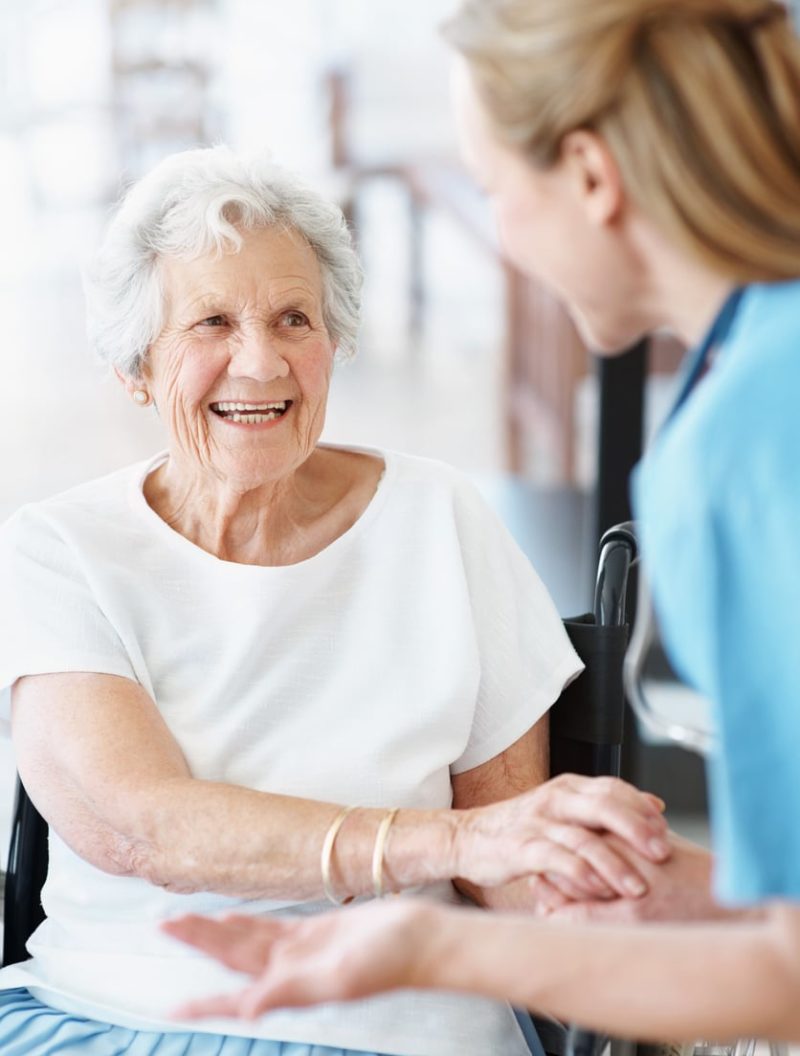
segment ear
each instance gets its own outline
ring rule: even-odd
[[[119,369],[115,367],[114,372],[118,380],[122,384],[129,396],[132,396],[134,390],[137,386],[135,381],[131,378],[123,374]]]
[[[142,367],[139,376],[135,377],[125,374],[115,367],[114,372],[117,378],[125,389],[128,395],[132,395],[135,390],[141,388],[149,379],[149,373],[146,361]]]
[[[577,130],[567,134],[562,142],[560,163],[570,177],[570,184],[586,214],[588,221],[597,226],[607,226],[618,220],[623,208],[625,199],[623,184],[617,163],[604,140],[594,132],[587,130]]]

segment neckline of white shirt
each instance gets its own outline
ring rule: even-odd
[[[317,553],[301,561],[285,565],[261,565],[227,561],[205,550],[171,527],[149,506],[144,494],[144,482],[150,474],[167,460],[169,452],[163,450],[143,463],[131,482],[130,495],[131,506],[137,514],[146,520],[170,545],[183,548],[185,553],[195,555],[196,559],[213,562],[217,567],[224,566],[234,569],[241,569],[251,574],[287,574],[294,570],[300,570],[335,557],[341,549],[365,531],[383,507],[396,473],[397,460],[392,451],[363,446],[321,444],[317,446],[330,449],[357,452],[372,455],[383,460],[384,468],[372,498],[355,522],[343,533]]]

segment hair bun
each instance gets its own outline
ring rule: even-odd
[[[777,0],[767,0],[762,9],[752,14],[749,18],[745,19],[745,23],[750,30],[757,31],[774,22],[779,21],[788,20],[790,15],[788,7]]]
[[[465,57],[485,112],[498,139],[544,171],[558,165],[566,137],[576,130],[587,130],[603,139],[619,170],[626,197],[678,247],[737,283],[794,279],[800,275],[800,39],[790,23],[791,5],[773,0],[460,0],[461,9],[447,25],[447,37]]]
[[[728,22],[749,30],[758,30],[774,22],[788,20],[791,15],[787,4],[778,0],[687,0],[649,0],[649,2],[631,5],[630,18],[638,18],[639,25],[687,20]]]

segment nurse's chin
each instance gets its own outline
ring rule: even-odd
[[[630,320],[625,325],[618,320],[608,320],[588,319],[580,312],[573,308],[569,313],[581,339],[592,354],[601,358],[612,358],[621,354],[647,335],[646,329],[641,326],[631,325]]]

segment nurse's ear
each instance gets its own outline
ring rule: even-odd
[[[566,135],[562,141],[559,166],[566,177],[570,191],[590,224],[599,227],[608,227],[619,220],[623,210],[625,195],[621,176],[617,163],[603,138],[590,130],[576,130]]]

